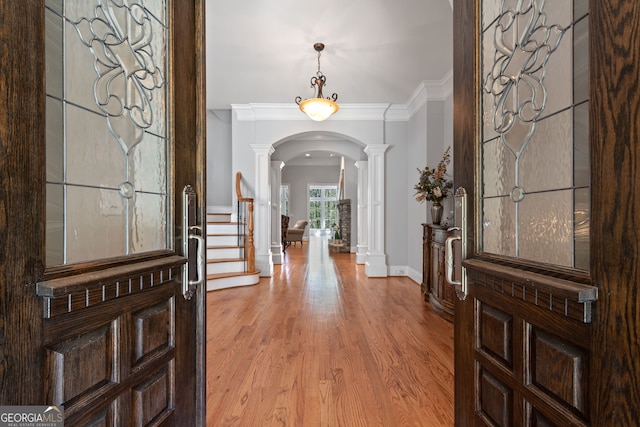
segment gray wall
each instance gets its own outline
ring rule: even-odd
[[[207,110],[207,142],[206,146],[207,180],[207,191],[206,202],[208,207],[228,207],[232,205],[232,193],[234,188],[235,182],[233,181],[235,173],[231,170],[232,158],[232,139],[231,110]]]
[[[419,174],[417,170],[425,167],[427,162],[427,106],[425,104],[413,115],[408,124],[408,142],[407,175],[408,179],[407,190],[409,192],[408,205],[408,219],[406,224],[407,230],[408,257],[407,261],[409,269],[408,275],[416,281],[421,281],[422,267],[422,223],[427,222],[427,210],[426,203],[420,203],[415,200],[415,192],[413,189],[414,185],[418,182]]]
[[[407,121],[393,121],[387,123],[385,127],[385,143],[391,146],[386,153],[385,176],[385,250],[390,275],[402,275],[406,273],[408,247],[407,246],[407,213],[409,198],[407,175],[407,138],[408,132]]]
[[[413,187],[418,181],[419,175],[416,168],[435,167],[441,159],[445,149],[453,144],[453,113],[452,95],[448,94],[443,100],[428,100],[409,120],[408,129],[407,186],[410,190],[410,196],[408,202],[408,217],[406,230],[408,251],[407,260],[409,270],[408,275],[414,280],[420,283],[422,272],[422,243],[423,230],[422,223],[431,223],[430,212],[431,202],[420,203],[415,200]],[[443,202],[444,209],[443,220],[453,221],[453,200],[451,196]],[[452,160],[447,169],[447,174],[451,179],[453,176],[453,152]]]

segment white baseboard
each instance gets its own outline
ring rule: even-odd
[[[407,276],[407,266],[389,266],[388,269],[388,275],[391,276]]]
[[[422,272],[411,268],[409,268],[408,271],[408,277],[412,280],[418,284],[422,284]]]

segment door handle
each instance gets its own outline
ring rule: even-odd
[[[189,234],[189,239],[197,242],[196,256],[197,272],[197,280],[189,280],[188,282],[190,288],[194,288],[199,285],[203,284],[205,276],[204,269],[205,265],[204,248],[205,240],[202,236],[195,234]],[[194,228],[201,229],[200,227],[192,227]]]
[[[445,241],[446,280],[453,286],[456,292],[456,296],[461,300],[466,300],[468,293],[466,268],[460,265],[460,280],[454,280],[454,258],[453,243],[460,240],[460,246],[461,250],[460,255],[461,262],[467,258],[467,193],[465,187],[461,187],[456,190],[455,197],[455,220],[456,226],[449,228],[448,231],[458,231],[458,235],[448,237]]]
[[[196,225],[197,211],[197,202],[196,193],[192,186],[186,185],[183,191],[182,213],[183,213],[181,234],[183,249],[183,255],[187,260],[182,272],[182,292],[185,299],[190,300],[193,296],[197,287],[205,282],[206,277],[205,272],[206,259],[205,252],[205,240],[203,236],[203,230],[202,226]],[[196,271],[196,279],[191,281],[190,274],[194,266]],[[195,249],[190,244],[195,241]]]
[[[461,236],[449,236],[445,241],[445,252],[446,274],[446,278],[449,283],[454,286],[461,286],[463,282],[459,281],[455,281],[453,278],[454,256],[453,255],[453,242],[461,240]],[[448,229],[449,232],[458,227],[453,227]]]

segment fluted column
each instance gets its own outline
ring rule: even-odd
[[[271,248],[271,212],[270,203],[271,191],[270,187],[271,169],[271,162],[270,157],[274,150],[271,144],[250,144],[255,154],[255,181],[254,185],[255,189],[255,236],[256,258],[256,267],[260,272],[260,276],[269,277],[273,276],[273,264]]]
[[[368,162],[366,161],[357,161],[355,165],[358,171],[357,204],[357,220],[356,243],[356,264],[365,264],[367,259],[368,241]]]
[[[365,273],[370,277],[388,277],[388,272],[384,250],[385,244],[385,153],[389,146],[385,144],[370,144],[364,150],[368,157],[368,222],[367,226],[368,232],[368,246],[365,264]]]
[[[281,202],[280,198],[281,176],[282,169],[285,165],[283,161],[271,161],[271,245],[272,259],[274,264],[282,264],[283,252],[281,237],[281,219],[280,206]]]

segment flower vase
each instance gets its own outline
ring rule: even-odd
[[[443,206],[442,206],[440,201],[434,201],[431,208],[431,214],[432,224],[436,225],[440,225],[441,220],[442,218],[443,210]]]

